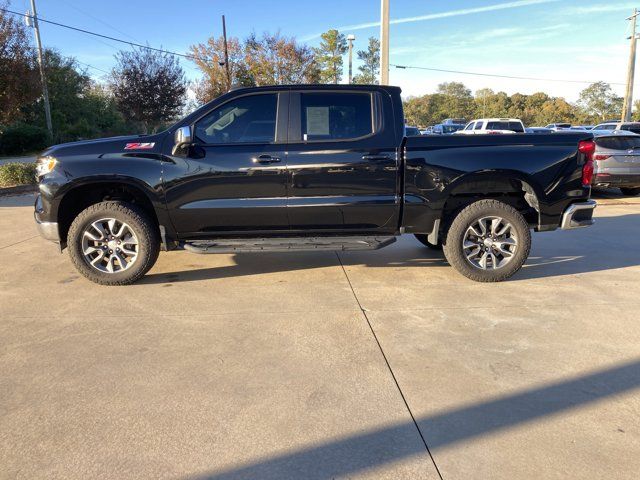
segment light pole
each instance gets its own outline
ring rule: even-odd
[[[353,79],[352,63],[353,49],[353,42],[356,38],[354,34],[350,34],[347,36],[348,44],[348,84],[351,84]]]
[[[636,54],[636,48],[638,37],[636,33],[637,18],[639,14],[636,8],[634,10],[633,15],[626,20],[632,21],[632,31],[630,39],[631,41],[627,78],[627,84],[623,106],[622,119],[623,122],[631,122],[633,105],[633,88],[635,72]]]
[[[381,0],[381,19],[380,42],[380,59],[381,63],[380,68],[380,83],[383,85],[389,85],[389,0]]]
[[[50,134],[53,134],[51,115],[48,90],[47,85],[46,73],[44,63],[39,27],[37,14],[35,0],[31,0],[31,15],[37,47],[37,54],[40,73],[42,85],[44,106],[45,112],[45,117],[47,128]]]

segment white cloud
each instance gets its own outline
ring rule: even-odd
[[[602,13],[620,11],[630,11],[639,5],[637,3],[625,2],[619,2],[617,3],[606,3],[568,8],[566,8],[562,13],[571,14],[587,14]]]
[[[418,22],[445,18],[459,16],[509,9],[517,8],[540,4],[557,2],[561,0],[518,0],[514,1],[480,7],[461,9],[416,16],[389,20],[391,24],[397,24]],[[341,31],[352,31],[378,27],[381,23],[378,21],[338,27],[336,28]],[[318,33],[304,37],[300,40],[308,41],[319,37],[322,34]]]

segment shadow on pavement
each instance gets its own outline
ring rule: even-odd
[[[534,233],[533,238],[534,250],[524,268],[510,280],[519,281],[537,278],[555,277],[630,267],[640,265],[640,251],[637,247],[640,234],[640,213],[618,216],[598,218],[594,226],[586,229],[567,232]],[[199,269],[195,267],[176,272],[149,274],[141,280],[141,284],[184,282],[256,275],[270,273],[329,267],[339,265],[336,256],[330,252],[291,253],[249,253],[233,255],[236,265]],[[408,238],[383,250],[366,252],[340,252],[340,258],[345,267],[362,265],[374,268],[417,268],[449,266],[441,252],[431,250]]]
[[[640,387],[640,360],[628,363],[586,375],[455,409],[417,418],[417,423],[431,451],[463,441],[500,431],[593,403],[608,397],[625,393]],[[309,479],[325,479],[348,476],[357,472],[418,455],[428,455],[420,441],[415,441],[410,444],[398,444],[398,439],[407,434],[407,428],[414,428],[413,422],[408,422],[361,433],[348,437],[269,458],[223,471],[215,471],[192,477],[200,480],[302,478]]]

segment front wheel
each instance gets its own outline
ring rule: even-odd
[[[528,257],[531,245],[531,236],[528,224],[522,215],[515,208],[496,200],[481,200],[471,204],[459,212],[452,222],[444,244],[444,254],[449,263],[461,274],[475,281],[484,282],[497,282],[505,280],[518,272]]]
[[[92,205],[81,212],[72,223],[67,238],[67,243],[71,260],[78,271],[89,280],[102,285],[127,285],[135,282],[143,276],[151,269],[158,257],[160,246],[159,237],[156,225],[143,210],[132,204],[114,201],[108,201]]]
[[[620,188],[621,191],[623,195],[628,196],[635,196],[640,195],[640,188],[636,188],[638,187],[634,188]]]

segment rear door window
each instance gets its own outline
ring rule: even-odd
[[[321,93],[301,93],[301,128],[304,141],[341,140],[356,139],[372,134],[374,130],[373,125],[372,95],[368,93],[344,92],[323,92]]]
[[[623,125],[619,128],[622,130],[629,131],[637,134],[640,133],[640,124],[625,124],[627,125]]]

